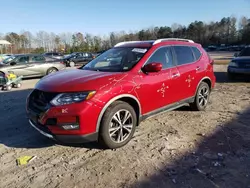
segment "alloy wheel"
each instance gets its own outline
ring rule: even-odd
[[[130,135],[132,131],[133,127],[133,121],[132,114],[127,110],[123,109],[116,112],[111,119],[109,129],[109,135],[112,141],[118,143],[124,142]]]
[[[200,90],[198,97],[199,105],[202,107],[206,106],[208,102],[209,96],[209,88],[205,87],[202,87]]]

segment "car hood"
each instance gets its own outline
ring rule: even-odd
[[[82,91],[93,90],[97,90],[101,87],[110,82],[109,79],[112,78],[118,79],[125,73],[104,72],[96,71],[92,71],[77,69],[73,69],[75,70],[63,70],[56,73],[51,74],[42,78],[36,85],[35,88],[39,90],[50,92],[69,92]]]
[[[250,56],[240,56],[242,57],[237,57],[232,60],[234,62],[245,62],[245,63],[249,62],[250,64]]]

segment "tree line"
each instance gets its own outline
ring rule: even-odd
[[[118,32],[112,32],[107,36],[94,36],[89,33],[84,33],[78,32],[74,33],[66,32],[56,34],[52,32],[40,31],[34,34],[28,31],[22,31],[19,33],[12,32],[4,34],[0,34],[0,38],[9,41],[13,45],[4,47],[3,52],[8,53],[40,53],[54,51],[67,53],[78,52],[95,52],[107,49],[122,41],[137,40],[152,40],[160,38],[187,38],[199,43],[205,47],[211,45],[219,45],[223,44],[228,45],[250,44],[250,19],[244,16],[237,20],[234,16],[222,18],[220,21],[206,23],[202,21],[194,21],[187,26],[175,23],[170,26],[153,27],[134,32],[130,32],[128,33],[124,31]]]

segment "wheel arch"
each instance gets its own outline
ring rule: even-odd
[[[48,71],[51,69],[56,69],[58,72],[59,70],[57,67],[53,66],[51,67],[50,67],[46,70],[46,74],[48,74]]]
[[[205,77],[201,79],[197,85],[195,94],[196,94],[201,83],[204,82],[208,84],[211,91],[212,86],[212,82],[210,78],[209,77]]]
[[[97,123],[96,126],[96,132],[98,132],[100,127],[101,121],[106,110],[113,102],[118,101],[122,101],[126,102],[131,105],[134,109],[136,113],[137,117],[137,125],[139,124],[139,120],[141,113],[141,106],[139,100],[134,96],[130,94],[123,94],[115,97],[108,101],[104,107],[102,109],[98,117]]]

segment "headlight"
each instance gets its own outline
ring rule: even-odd
[[[95,93],[95,91],[90,91],[92,92],[84,92],[68,93],[62,93],[57,95],[50,103],[55,106],[57,106],[69,104],[82,102],[82,101],[90,99]]]
[[[238,64],[236,62],[232,62],[232,60],[229,64],[229,66],[234,67],[238,67]]]

